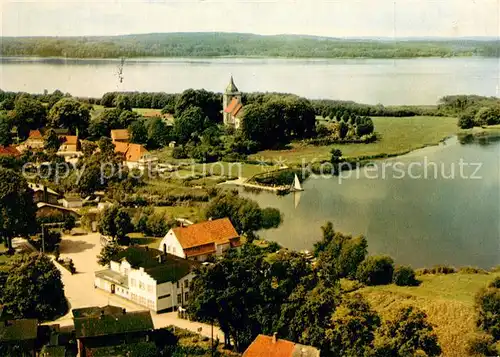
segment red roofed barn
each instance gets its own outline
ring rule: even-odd
[[[281,339],[277,339],[276,335],[272,336],[259,335],[252,343],[243,354],[243,357],[320,357],[320,351],[313,347],[299,344]]]
[[[169,253],[184,258],[201,261],[205,261],[209,256],[214,255],[219,256],[229,249],[239,247],[240,245],[240,238],[238,234],[228,218],[222,218],[203,222],[185,227],[174,228],[170,230],[160,243],[159,249],[166,253]]]

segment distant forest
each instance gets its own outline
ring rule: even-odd
[[[373,40],[364,39],[362,40],[293,35],[264,36],[251,34],[223,33],[162,33],[157,34],[147,34],[99,37],[0,37],[0,56],[28,56],[51,57],[84,58],[156,57],[220,57],[229,56],[252,57],[337,58],[399,58],[476,56],[499,57],[499,41],[492,39],[485,40],[473,39],[443,39]]]

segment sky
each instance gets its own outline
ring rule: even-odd
[[[500,36],[499,24],[500,0],[288,0],[261,1],[257,0],[176,0],[82,0],[78,1],[70,0],[49,1],[45,0],[0,0],[0,36],[82,36],[161,32],[241,32],[267,35],[276,34],[302,34],[337,37],[427,37]]]

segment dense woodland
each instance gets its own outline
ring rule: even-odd
[[[87,58],[152,57],[200,57],[243,56],[318,58],[404,58],[427,57],[482,56],[499,57],[499,40],[471,40],[467,39],[449,40],[362,40],[293,35],[284,35],[266,36],[250,34],[230,33],[158,33],[103,37],[1,37],[0,56],[23,56]]]

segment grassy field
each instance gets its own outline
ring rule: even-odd
[[[203,213],[203,207],[204,205],[200,203],[194,206],[192,202],[190,206],[170,206],[156,207],[154,208],[155,212],[160,212],[168,216],[168,217],[185,218],[192,221],[197,222],[195,221],[200,221]]]
[[[446,117],[434,117],[419,116],[415,117],[400,118],[390,117],[374,117],[373,119],[378,138],[377,142],[366,144],[338,144],[327,146],[313,146],[297,144],[293,144],[291,149],[287,150],[272,151],[268,150],[259,152],[251,156],[252,159],[259,160],[265,159],[269,161],[281,159],[286,160],[286,164],[299,164],[304,159],[308,162],[315,160],[321,161],[330,158],[330,152],[333,147],[339,148],[345,157],[353,157],[370,156],[384,153],[389,154],[405,153],[426,146],[436,144],[444,138],[457,133],[456,118]]]
[[[360,292],[365,296],[375,310],[379,312],[382,317],[387,317],[397,308],[410,305],[416,306],[424,310],[428,314],[428,319],[434,326],[443,350],[443,355],[447,357],[461,357],[467,355],[465,349],[468,338],[475,331],[474,295],[484,287],[500,273],[484,274],[465,274],[457,273],[445,275],[423,275],[418,277],[423,283],[417,287],[400,287],[393,285],[362,288]]]

